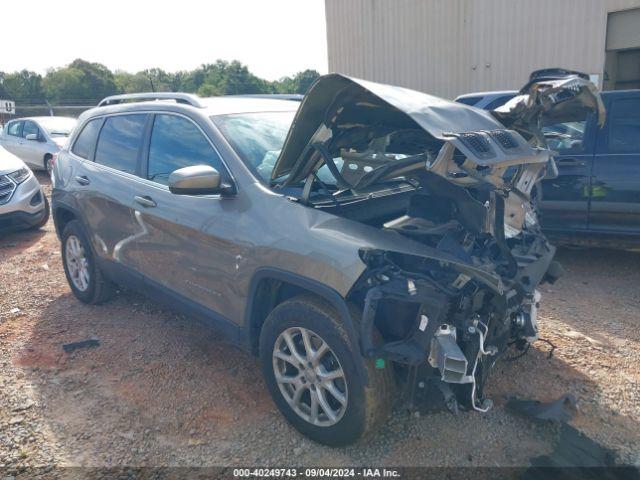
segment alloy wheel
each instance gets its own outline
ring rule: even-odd
[[[337,424],[344,414],[348,403],[348,392],[345,374],[336,355],[326,342],[316,333],[308,329],[300,327],[292,327],[282,332],[276,340],[273,352],[273,368],[277,384],[284,398],[297,415],[313,425],[327,427]]]
[[[66,241],[65,256],[65,260],[68,271],[72,281],[75,287],[82,292],[86,291],[89,286],[90,279],[89,266],[82,243],[76,235],[69,235]]]

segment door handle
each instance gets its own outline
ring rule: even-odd
[[[86,176],[76,176],[75,179],[76,182],[81,185],[85,186],[90,184],[91,183],[88,177]]]
[[[135,196],[134,199],[137,203],[145,207],[146,208],[156,207],[157,204],[151,197],[147,196]]]
[[[572,158],[563,158],[565,159],[556,160],[556,164],[559,166],[574,166],[572,167],[585,166],[587,162]]]

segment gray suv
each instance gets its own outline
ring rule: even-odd
[[[538,283],[557,278],[562,268],[553,261],[554,251],[539,230],[534,202],[536,182],[554,172],[553,158],[536,129],[546,118],[600,112],[600,100],[592,85],[575,76],[530,85],[511,111],[494,114],[402,88],[382,85],[333,74],[319,78],[302,101],[249,97],[202,98],[178,93],[139,94],[110,97],[82,116],[67,146],[60,153],[53,172],[52,207],[67,279],[75,296],[85,303],[102,303],[112,295],[115,283],[140,290],[191,315],[216,325],[232,341],[259,356],[267,386],[282,414],[302,433],[323,444],[345,445],[361,437],[386,415],[398,390],[412,398],[429,391],[450,409],[488,410],[492,403],[482,395],[490,369],[511,344],[522,350],[537,338]]]

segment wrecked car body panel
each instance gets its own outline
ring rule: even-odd
[[[606,113],[603,101],[594,84],[588,80],[586,75],[575,72],[559,70],[560,75],[554,75],[549,78],[536,80],[537,72],[533,72],[530,81],[520,90],[519,94],[503,105],[492,111],[494,117],[507,127],[517,129],[529,140],[538,146],[547,147],[541,128],[555,123],[584,120],[587,115],[592,112],[597,116],[597,123],[601,129],[605,125]]]
[[[459,407],[487,411],[492,404],[483,397],[483,386],[495,361],[514,343],[520,349],[537,339],[537,314],[541,297],[536,287],[545,281],[554,282],[563,271],[553,259],[555,250],[540,231],[533,196],[537,182],[558,172],[538,126],[548,122],[591,114],[604,115],[598,93],[589,82],[578,76],[532,82],[503,111],[490,113],[399,87],[381,85],[334,74],[319,78],[304,98],[272,173],[272,189],[297,192],[291,200],[339,218],[325,223],[360,240],[359,256],[365,267],[346,298],[361,307],[360,346],[364,355],[388,360],[411,373],[412,385],[436,382],[446,395],[448,408],[457,411]],[[382,341],[376,341],[375,330],[381,333]]]

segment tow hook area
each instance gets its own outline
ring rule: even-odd
[[[476,371],[478,363],[482,356],[492,356],[497,354],[497,348],[493,346],[485,348],[484,344],[487,332],[486,327],[483,323],[476,320],[476,325],[469,327],[469,333],[478,337],[478,350],[471,373],[467,376],[468,366],[467,359],[457,342],[456,329],[448,324],[443,324],[434,334],[428,359],[429,364],[440,371],[442,382],[457,384],[471,384],[471,405],[475,411],[485,412],[491,409],[493,404],[490,399],[479,400],[476,396]]]
[[[455,328],[443,323],[435,333],[431,343],[430,354],[428,358],[429,364],[440,371],[441,375],[441,380],[448,383],[470,383],[471,381],[468,375],[466,375],[468,364],[467,360],[457,343]]]

